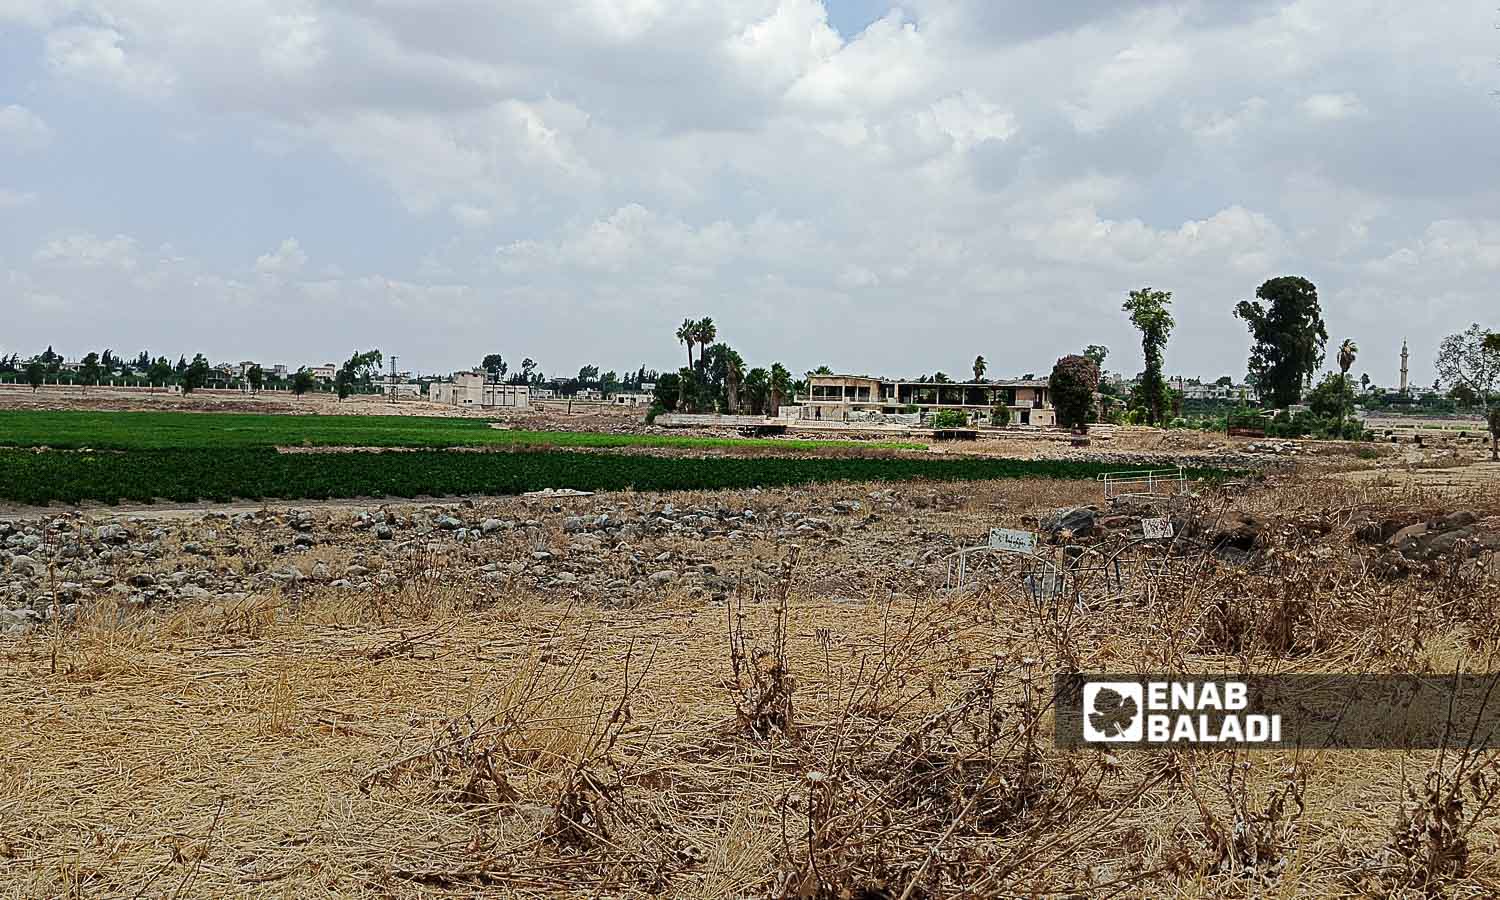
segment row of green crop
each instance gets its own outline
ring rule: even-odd
[[[92,452],[0,449],[0,499],[24,503],[231,500],[438,496],[466,494],[506,495],[552,487],[591,490],[668,490],[749,488],[838,481],[975,480],[1010,478],[1091,479],[1114,466],[1084,461],[987,459],[719,457],[710,459],[554,451],[515,453],[480,453],[436,450],[284,454],[262,449],[203,450],[193,449]],[[1217,471],[1199,470],[1196,475],[1213,476]]]
[[[496,429],[483,419],[444,417],[339,415],[281,415],[252,413],[129,412],[0,410],[0,446],[104,449],[239,448],[289,446],[334,447],[416,447],[551,446],[593,448],[630,447],[701,449],[773,446],[788,452],[843,447],[882,449],[919,449],[921,444],[837,441],[769,441],[752,438],[725,439],[670,435],[608,434],[585,432],[557,432]]]

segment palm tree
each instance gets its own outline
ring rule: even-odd
[[[676,336],[680,343],[686,344],[689,364],[688,369],[693,369],[693,350],[697,335],[697,323],[690,319],[684,319],[682,325],[676,330]]]
[[[982,355],[978,355],[975,359],[973,366],[974,381],[978,382],[982,380],[987,371],[987,363],[985,359]]]
[[[1339,429],[1338,434],[1342,437],[1344,420],[1346,413],[1343,399],[1348,392],[1348,372],[1354,363],[1358,350],[1356,343],[1351,339],[1345,339],[1341,344],[1338,355],[1338,362],[1340,369],[1340,404],[1338,422]]]
[[[737,353],[731,351],[726,356],[726,364],[725,387],[728,412],[731,416],[739,413],[739,393],[743,375],[742,361]]]
[[[706,352],[708,347],[717,337],[716,327],[710,317],[705,317],[694,324],[693,329],[700,346],[699,363],[706,367]]]

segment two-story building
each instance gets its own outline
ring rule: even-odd
[[[807,395],[799,399],[802,418],[840,421],[857,412],[899,413],[916,411],[924,414],[946,410],[961,410],[978,419],[986,419],[997,404],[1011,409],[1011,424],[1051,426],[1057,422],[1049,396],[1047,379],[1019,379],[988,382],[945,382],[894,380],[866,375],[810,375]]]

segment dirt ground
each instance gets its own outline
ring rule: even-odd
[[[437,896],[1112,897],[1496,896],[1500,891],[1495,756],[1422,752],[1065,751],[1053,748],[1044,698],[1054,671],[1491,671],[1500,631],[1492,604],[1500,585],[1495,554],[1431,556],[1436,545],[1385,542],[1383,526],[1465,510],[1474,541],[1500,534],[1500,496],[1483,486],[1438,499],[1323,475],[1277,475],[1245,494],[1176,501],[1195,578],[1159,580],[1133,555],[1119,585],[1089,582],[1075,602],[1037,602],[1008,562],[976,564],[970,587],[948,590],[950,554],[995,526],[1040,529],[1054,511],[1095,504],[1100,529],[1058,539],[1115,547],[1151,508],[1109,511],[1093,483],[997,482],[952,487],[849,485],[800,490],[488,500],[369,509],[305,507],[100,519],[58,511],[19,523],[6,542],[50,563],[22,577],[11,553],[7,585],[59,612],[0,645],[0,896],[427,897]]]

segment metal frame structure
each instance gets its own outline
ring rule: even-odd
[[[1184,466],[1173,469],[1136,470],[1101,474],[1096,478],[1102,483],[1105,498],[1112,502],[1124,499],[1164,499],[1187,494],[1187,478]]]

